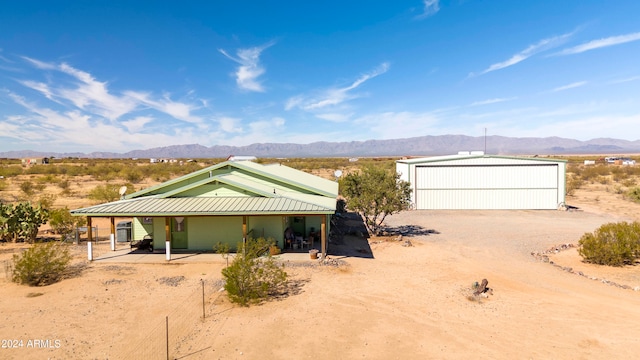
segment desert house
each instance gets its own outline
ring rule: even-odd
[[[46,157],[41,157],[37,158],[25,158],[21,159],[21,162],[23,166],[39,165],[45,165],[50,163],[50,159]]]
[[[557,209],[565,204],[566,160],[488,155],[480,152],[461,152],[456,155],[396,160],[396,169],[402,180],[410,182],[413,190],[411,201],[415,209],[474,209],[478,210],[509,209]]]
[[[263,165],[248,161],[226,161],[127,195],[120,200],[70,211],[73,216],[86,216],[91,230],[91,218],[106,217],[111,219],[112,245],[115,232],[114,218],[132,217],[131,237],[134,242],[152,235],[154,251],[165,251],[167,260],[171,260],[171,251],[212,251],[217,243],[226,243],[233,249],[246,238],[274,238],[281,249],[289,249],[318,247],[323,258],[326,254],[331,215],[335,213],[338,183],[279,164]],[[290,242],[285,241],[285,233],[292,234]],[[91,233],[87,247],[91,248]]]

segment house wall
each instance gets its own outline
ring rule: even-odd
[[[201,216],[199,217],[191,217],[187,218],[188,246],[188,250],[204,250],[211,251],[215,245],[220,242],[229,245],[231,249],[236,249],[238,243],[242,242],[242,216],[221,216],[209,217]]]
[[[154,221],[152,217],[152,223],[148,224],[144,224],[143,218],[135,217],[132,221],[132,241],[136,241],[141,240],[147,235],[153,235],[154,231],[153,221]]]
[[[152,230],[153,238],[153,244],[154,250],[159,249],[166,249],[165,242],[166,242],[165,221],[165,217],[154,217],[153,220]]]
[[[284,230],[282,216],[249,216],[247,222],[248,231],[254,230],[250,233],[250,237],[254,238],[264,237],[265,239],[272,238],[276,240],[277,246],[283,248],[284,244]]]
[[[214,246],[220,242],[228,245],[234,251],[242,239],[242,216],[195,216],[185,218],[188,235],[188,250],[212,251]],[[248,216],[247,221],[247,231],[254,230],[249,236],[255,238],[262,237],[275,239],[278,247],[284,248],[284,230],[288,225],[287,221],[294,217],[272,216]],[[154,250],[164,250],[166,238],[165,233],[165,217],[154,217],[150,225],[142,224],[142,218],[133,218],[134,239],[141,239],[147,234],[152,234],[154,239]],[[330,216],[325,214],[320,216],[307,216],[305,220],[306,231],[305,236],[309,234],[312,228],[319,233],[321,228],[322,216],[326,216],[326,234],[327,238],[330,231]]]

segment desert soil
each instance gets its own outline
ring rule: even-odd
[[[230,304],[220,289],[224,259],[207,263],[153,264],[86,261],[86,245],[75,246],[74,273],[59,283],[43,287],[27,287],[10,282],[5,272],[0,273],[0,334],[2,359],[166,359],[165,326],[167,319],[176,327],[170,327],[170,356],[177,359],[347,359],[360,358],[379,359],[480,358],[503,359],[637,359],[640,330],[640,290],[640,269],[636,266],[612,268],[582,263],[574,248],[547,254],[552,264],[532,255],[563,244],[576,244],[581,235],[607,222],[640,220],[640,206],[599,188],[580,189],[567,203],[579,208],[575,211],[408,211],[388,217],[386,223],[393,235],[367,239],[361,236],[358,222],[345,217],[344,235],[330,245],[330,264],[321,267],[313,260],[285,261],[292,284],[290,294],[248,309]],[[472,297],[472,284],[486,278],[491,291],[484,297]],[[0,244],[0,261],[8,260],[22,245]],[[200,319],[203,281],[205,285],[206,319]],[[105,243],[96,252],[108,255]]]

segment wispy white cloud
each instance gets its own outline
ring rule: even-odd
[[[299,142],[302,137],[296,136],[294,141],[294,136],[286,134],[286,122],[284,118],[276,116],[275,117],[253,121],[246,125],[246,131],[236,134],[226,134],[221,138],[219,139],[220,143],[236,145],[237,146],[241,146],[259,143],[272,142],[279,143],[286,142]]]
[[[137,133],[143,131],[146,125],[154,120],[154,118],[150,116],[139,116],[130,120],[122,121],[121,124],[131,133]]]
[[[562,86],[558,87],[553,89],[552,92],[557,92],[566,90],[579,87],[585,86],[588,82],[586,81],[579,81],[581,82],[576,82]]]
[[[24,86],[33,89],[41,93],[47,98],[51,100],[53,100],[54,94],[46,83],[28,80],[23,80],[25,81],[18,81]]]
[[[640,80],[640,76],[634,76],[630,77],[616,80],[609,82],[612,84],[616,84],[630,82]]]
[[[110,93],[107,87],[107,83],[98,81],[89,73],[79,70],[65,63],[57,64],[49,63],[26,57],[22,57],[29,63],[41,70],[51,70],[60,72],[69,76],[73,79],[70,86],[65,87],[62,85],[55,87],[45,83],[28,80],[20,81],[21,84],[40,92],[49,99],[59,102],[61,100],[70,102],[80,109],[97,113],[111,120],[115,120],[121,116],[132,111],[137,107],[136,103],[127,97],[117,96]]]
[[[499,103],[512,100],[516,98],[513,97],[511,98],[496,98],[479,101],[474,102],[469,105],[470,106],[478,106],[492,104]]]
[[[332,122],[336,122],[336,123],[348,121],[353,114],[354,113],[347,113],[349,114],[341,113],[323,113],[314,115],[318,118]]]
[[[25,88],[37,91],[49,103],[42,105],[14,91],[7,91],[6,98],[26,109],[26,113],[17,117],[5,115],[1,121],[3,130],[1,136],[5,139],[15,139],[23,143],[46,143],[52,150],[59,146],[68,149],[71,144],[76,149],[109,151],[136,148],[145,148],[176,143],[192,143],[196,141],[203,143],[209,143],[211,137],[208,127],[200,116],[194,115],[194,111],[199,110],[202,106],[172,99],[169,94],[155,95],[149,92],[127,90],[117,93],[110,91],[108,83],[98,80],[91,74],[65,63],[50,63],[26,57],[22,57],[25,63],[41,71],[46,81],[16,79],[16,82]],[[168,121],[172,119],[182,120],[193,125]],[[160,116],[150,115],[149,110],[157,111]],[[162,122],[162,126],[154,127],[149,125]]]
[[[229,117],[222,117],[216,120],[218,121],[221,130],[227,133],[239,133],[243,132],[243,129],[241,125],[241,119]]]
[[[48,70],[55,70],[57,65],[49,63],[23,56],[22,58],[33,65],[34,66],[39,69]]]
[[[416,18],[420,19],[428,17],[437,13],[440,9],[440,3],[439,5],[440,0],[423,0],[423,12],[419,15]]]
[[[136,100],[140,103],[150,107],[156,110],[167,114],[177,119],[196,124],[201,123],[202,119],[198,116],[193,115],[192,111],[198,107],[186,103],[173,101],[167,93],[161,99],[153,98],[150,93],[133,91],[125,91],[125,95],[130,98]]]
[[[379,139],[407,138],[409,133],[412,136],[419,136],[429,134],[437,131],[441,131],[440,129],[436,130],[440,124],[440,118],[435,114],[428,112],[384,112],[365,115],[354,120],[354,124],[365,127],[370,130],[369,138]],[[353,137],[353,134],[348,135]]]
[[[260,54],[266,49],[274,45],[274,42],[270,42],[262,46],[243,49],[238,49],[235,57],[229,54],[223,49],[218,49],[222,54],[228,58],[240,64],[235,74],[237,86],[244,90],[260,92],[264,92],[264,88],[258,79],[265,71],[264,67],[260,64]]]
[[[48,151],[82,151],[86,152],[97,151],[109,151],[120,152],[128,149],[157,147],[172,144],[207,143],[211,138],[210,132],[191,127],[166,125],[162,126],[162,132],[157,129],[151,131],[145,126],[156,119],[149,116],[141,116],[118,123],[114,123],[102,117],[87,113],[76,109],[62,112],[39,106],[11,92],[8,96],[16,103],[24,107],[29,113],[20,116],[6,117],[0,123],[0,132],[6,139],[16,139],[25,144],[32,144],[36,147],[46,142]]]
[[[576,54],[592,50],[626,43],[640,40],[640,32],[604,38],[590,41],[586,43],[560,51],[557,55],[565,55]]]
[[[380,65],[370,72],[362,75],[348,86],[331,88],[322,91],[319,95],[313,96],[306,96],[300,95],[290,98],[286,101],[285,108],[287,110],[297,107],[306,111],[313,111],[332,106],[338,105],[348,100],[359,97],[351,92],[356,89],[364,83],[369,80],[383,74],[389,70],[390,65],[385,62]]]
[[[574,33],[573,32],[544,39],[536,43],[529,46],[523,50],[515,54],[510,58],[505,61],[493,64],[478,74],[472,73],[468,76],[479,76],[494,71],[503,69],[517,64],[541,52],[560,46],[570,38]]]

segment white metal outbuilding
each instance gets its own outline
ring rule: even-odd
[[[402,180],[410,182],[412,189],[412,203],[416,209],[556,209],[565,202],[566,160],[488,155],[482,153],[470,152],[456,155],[409,159],[396,161],[396,169]]]

